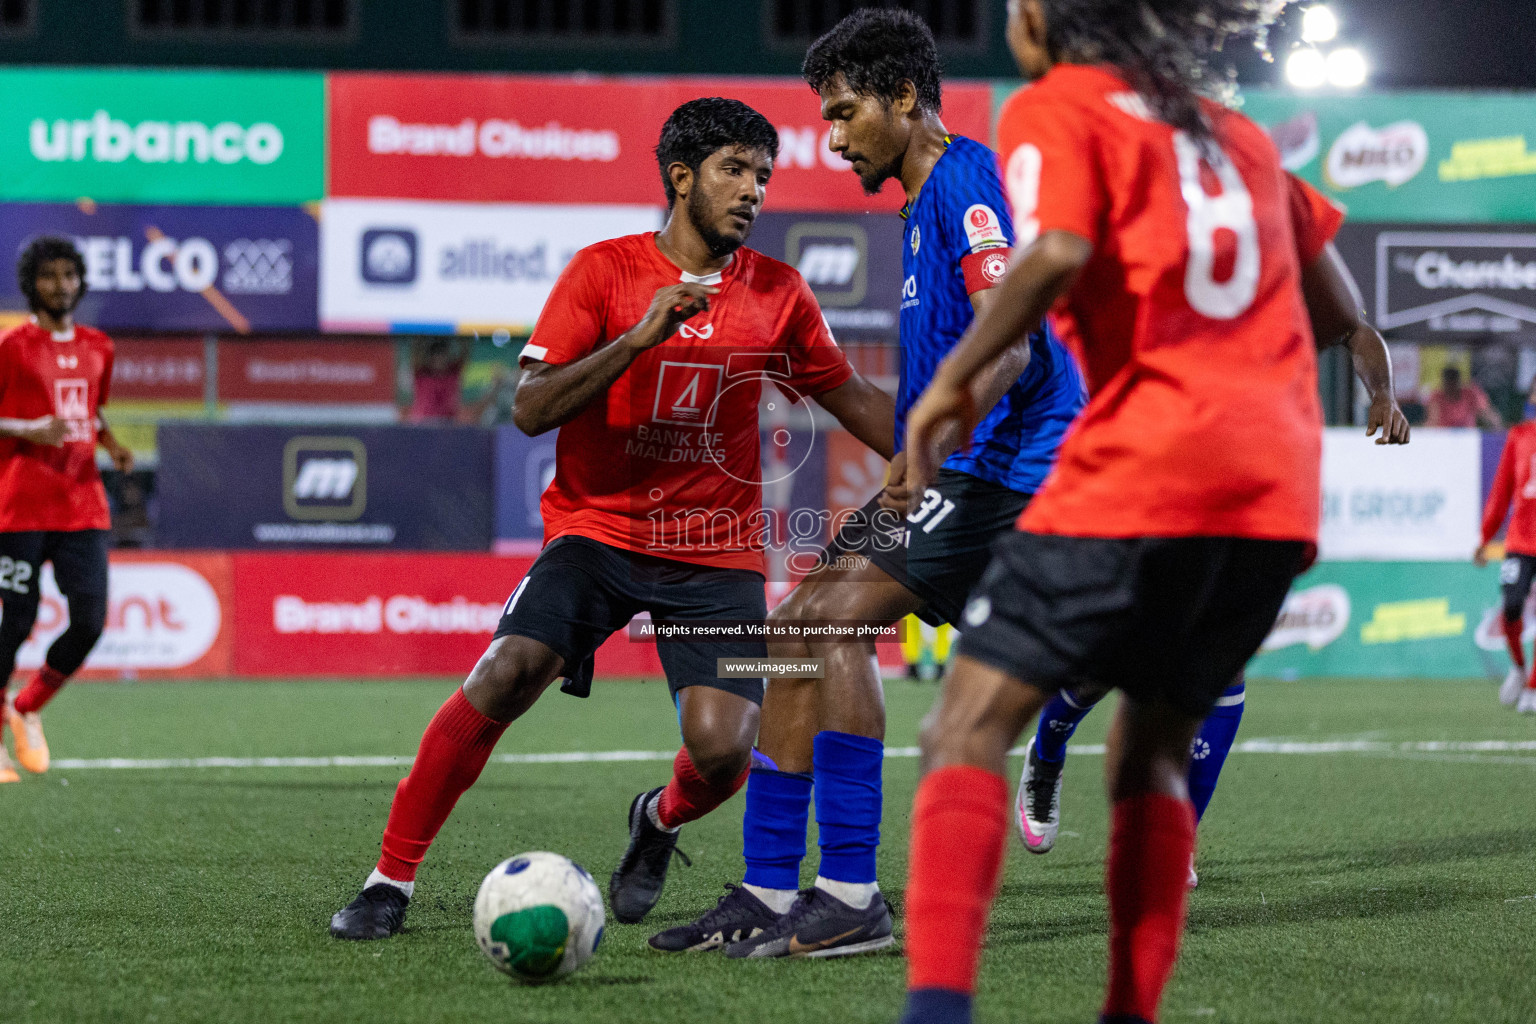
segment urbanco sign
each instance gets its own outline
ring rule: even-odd
[[[298,203],[320,199],[324,183],[324,86],[321,74],[198,71],[5,69],[0,74],[0,153],[6,173],[0,176],[0,198],[12,200],[208,203]]]

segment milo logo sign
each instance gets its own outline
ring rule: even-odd
[[[12,101],[0,106],[0,165],[9,169],[0,179],[0,201],[27,201],[241,205],[295,205],[320,199],[324,191],[324,78],[318,74],[200,71],[0,69],[0,92]]]

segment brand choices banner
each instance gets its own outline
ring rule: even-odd
[[[1347,208],[1351,219],[1358,222],[1470,223],[1536,222],[1536,105],[1528,94],[1432,92],[1370,93],[1347,95],[1305,95],[1290,91],[1257,90],[1246,94],[1243,112],[1271,132],[1286,167],[1305,178]]]
[[[85,258],[87,293],[78,312],[81,321],[107,329],[214,331],[244,333],[254,330],[315,330],[318,301],[318,226],[312,216],[297,207],[231,206],[145,206],[17,203],[0,205],[0,259],[8,261],[36,236],[50,234],[72,236]],[[0,277],[0,311],[27,309],[12,273]]]
[[[504,328],[517,332],[530,331],[559,273],[579,249],[601,240],[660,228],[662,211],[656,206],[581,206],[405,202],[365,200],[327,200],[322,213],[323,256],[321,318],[327,330],[415,332]]]
[[[629,78],[340,73],[329,76],[330,196],[509,202],[663,204],[663,186],[654,153],[662,125],[675,108],[691,98],[718,96],[740,99],[763,113],[780,131],[780,152],[768,193],[769,210],[898,210],[904,201],[899,187],[889,183],[879,197],[866,197],[847,163],[826,148],[826,131],[816,95],[797,79],[703,78]],[[983,84],[951,83],[944,91],[944,119],[950,131],[990,140],[990,88]]]
[[[1323,513],[1319,549],[1324,560],[1386,560],[1467,561],[1478,541],[1481,517],[1482,436],[1475,430],[1416,430],[1408,446],[1380,446],[1357,428],[1333,428],[1324,431],[1323,468]]]
[[[159,428],[158,542],[168,548],[388,548],[487,551],[492,541],[492,431],[475,428],[380,427],[354,430],[168,423]]]
[[[133,202],[293,204],[320,199],[324,184],[324,78],[321,74],[166,70],[0,69],[0,165],[0,199]]]

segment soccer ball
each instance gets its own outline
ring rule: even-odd
[[[548,852],[532,852],[518,855],[498,864],[484,879],[474,905],[474,933],[480,949],[501,970],[528,983],[554,980],[576,971],[592,958],[602,936],[605,917],[601,893],[587,870],[563,856]]]

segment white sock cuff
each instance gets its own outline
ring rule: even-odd
[[[662,793],[659,792],[647,802],[645,809],[648,817],[653,825],[664,832],[676,833],[682,826],[670,827],[665,826],[660,819],[659,812],[659,800]]]
[[[402,881],[389,878],[375,868],[370,874],[365,882],[364,889],[377,884],[384,884],[392,886],[403,892],[408,899],[413,896],[415,881]]]
[[[744,883],[743,887],[764,903],[769,909],[778,914],[784,914],[790,910],[798,896],[798,891],[770,888]]]
[[[815,887],[824,891],[844,903],[857,909],[866,909],[879,891],[878,882],[864,883],[854,883],[832,880],[819,876],[815,880]]]

